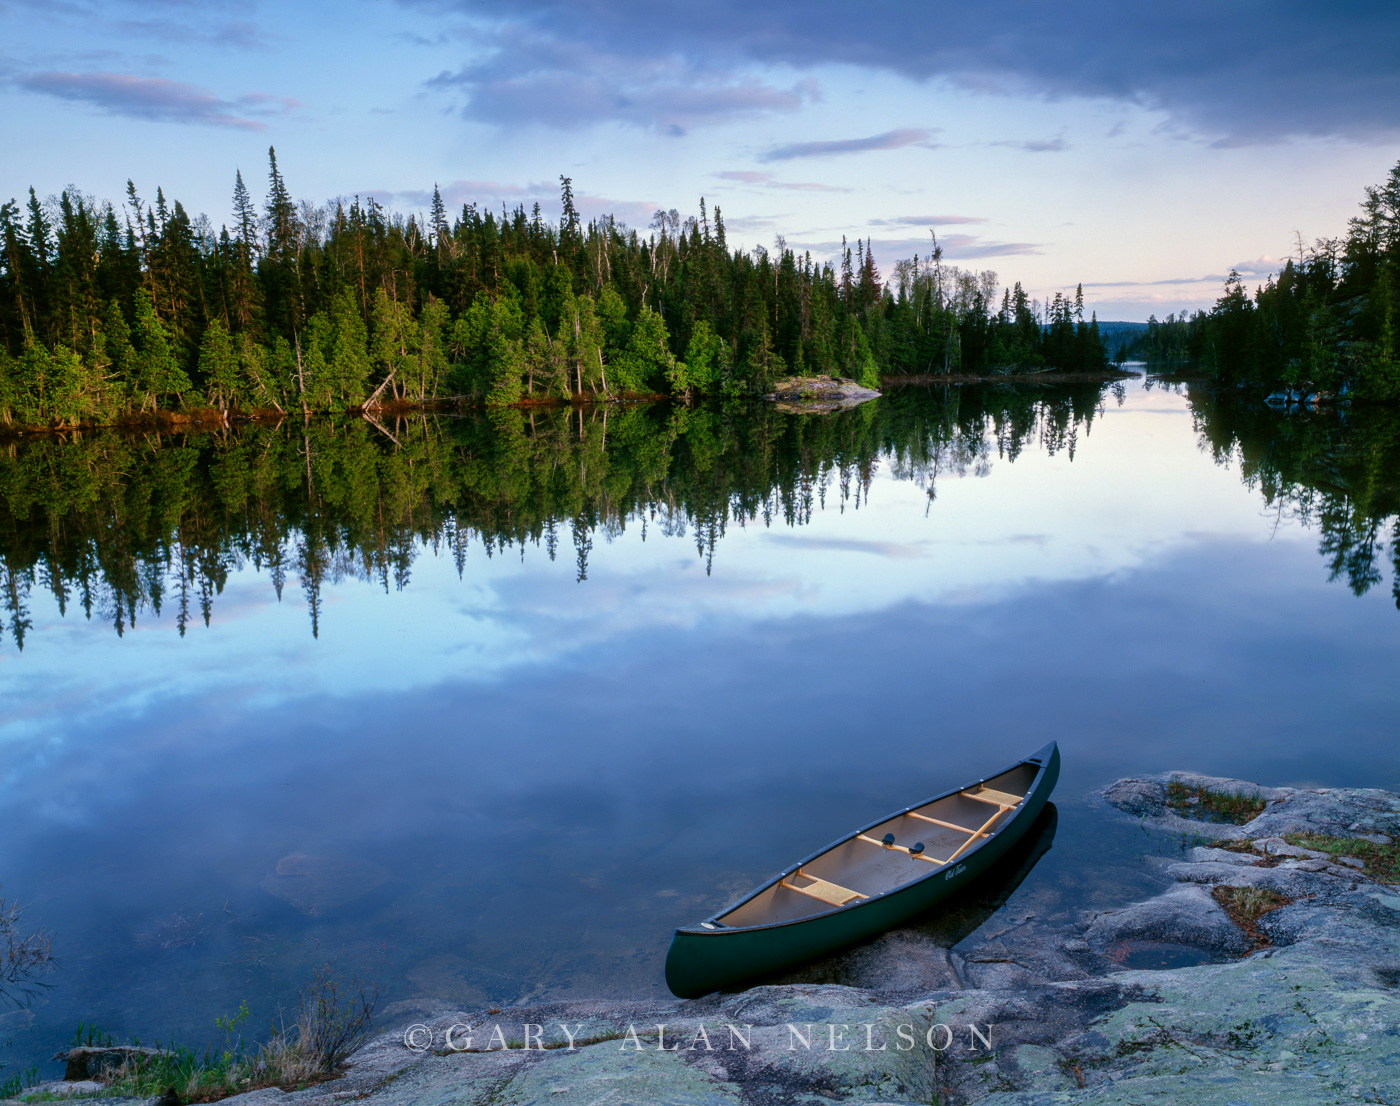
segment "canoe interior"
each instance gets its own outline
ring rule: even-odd
[[[901,813],[841,842],[714,920],[727,928],[769,925],[817,916],[885,894],[962,861],[1011,823],[1017,807],[1028,793],[1041,766],[1035,763],[1024,763],[982,783]],[[894,835],[894,847],[886,847],[882,841],[888,833]]]

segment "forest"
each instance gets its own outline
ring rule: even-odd
[[[645,396],[753,395],[786,375],[838,375],[874,385],[882,375],[1032,371],[1103,371],[1108,359],[1080,292],[1041,306],[1019,286],[999,290],[997,274],[946,265],[935,237],[926,256],[904,260],[883,280],[867,242],[844,245],[836,266],[785,246],[731,249],[720,207],[683,219],[676,210],[657,211],[646,234],[604,216],[584,222],[575,205],[571,179],[562,176],[559,223],[545,221],[538,206],[493,212],[469,203],[450,215],[435,186],[430,214],[409,217],[359,198],[319,205],[294,201],[270,148],[267,196],[260,206],[236,171],[229,226],[191,215],[161,189],[148,201],[131,182],[120,205],[71,192],[0,205],[0,428],[112,424],[176,412],[221,421],[240,414],[374,410],[448,399],[493,406]]]
[[[573,561],[577,580],[586,580],[595,537],[610,540],[632,526],[690,542],[709,570],[729,526],[804,525],[821,506],[858,509],[879,463],[935,496],[938,477],[985,473],[996,456],[1013,461],[1029,447],[1073,455],[1102,407],[1104,387],[1080,384],[1053,388],[905,389],[850,411],[810,418],[747,403],[603,405],[509,408],[447,416],[418,412],[376,422],[346,416],[136,434],[108,429],[29,437],[0,448],[0,636],[24,647],[33,592],[47,593],[58,610],[108,624],[120,636],[141,620],[170,610],[179,633],[209,619],[231,572],[252,565],[281,597],[289,581],[303,593],[313,634],[320,633],[323,585],[349,578],[371,581],[391,592],[408,587],[416,557],[427,549],[451,554],[461,575],[470,556],[545,555]]]
[[[1351,219],[1345,237],[1318,239],[1309,249],[1299,237],[1297,253],[1250,296],[1238,272],[1231,271],[1221,297],[1210,311],[1169,315],[1165,321],[1150,318],[1147,330],[1124,343],[1117,357],[1170,362],[1192,361],[1221,383],[1262,390],[1284,389],[1302,395],[1326,393],[1382,402],[1400,399],[1400,351],[1397,347],[1400,301],[1400,166],[1398,162],[1381,185],[1367,187],[1359,214]]]

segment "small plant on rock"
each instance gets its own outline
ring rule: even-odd
[[[216,1051],[213,1045],[200,1054],[184,1045],[135,1056],[114,1074],[108,1090],[122,1096],[145,1097],[172,1092],[181,1103],[211,1102],[241,1092],[264,1087],[296,1089],[334,1077],[349,1056],[367,1039],[378,997],[377,984],[360,982],[357,978],[345,983],[329,964],[322,967],[302,991],[294,1018],[274,1030],[271,1040],[254,1051],[247,1050],[240,1028],[250,1015],[245,1003],[233,1015],[216,1019],[224,1038],[224,1047]],[[84,1026],[75,1038],[81,1043]]]
[[[1362,861],[1365,866],[1365,873],[1379,882],[1394,884],[1400,883],[1400,845],[1393,842],[1388,844],[1374,842],[1359,838],[1338,837],[1315,833],[1284,834],[1285,841],[1292,845],[1317,851],[1336,857],[1347,857]]]
[[[1236,925],[1241,928],[1257,948],[1271,944],[1269,938],[1259,930],[1258,921],[1266,914],[1294,900],[1271,889],[1257,886],[1238,886],[1218,885],[1212,889],[1212,896]]]
[[[1202,787],[1193,787],[1177,781],[1166,784],[1166,804],[1175,812],[1210,822],[1244,825],[1262,813],[1267,804],[1260,796],[1237,791],[1215,791]]]
[[[276,1083],[284,1084],[318,1078],[334,1072],[363,1044],[369,1033],[378,999],[378,985],[355,979],[345,983],[325,964],[302,994],[298,1010],[292,1024],[283,1025],[261,1052],[258,1059]]]

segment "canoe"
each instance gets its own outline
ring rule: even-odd
[[[725,909],[694,926],[677,929],[668,953],[665,971],[667,986],[680,998],[696,997],[805,962],[874,936],[955,895],[1002,859],[1039,817],[1059,776],[1059,753],[1053,741],[1007,769],[880,818],[788,868]]]

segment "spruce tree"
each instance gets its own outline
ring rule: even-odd
[[[150,295],[144,288],[138,290],[135,297],[136,372],[143,410],[149,405],[154,409],[173,398],[178,405],[184,393],[191,389],[191,383],[175,357],[166,329],[157,315]]]
[[[221,410],[236,406],[239,390],[239,375],[238,360],[232,337],[221,321],[214,319],[207,327],[201,344],[198,361],[199,374],[204,383],[205,396],[210,405]]]

